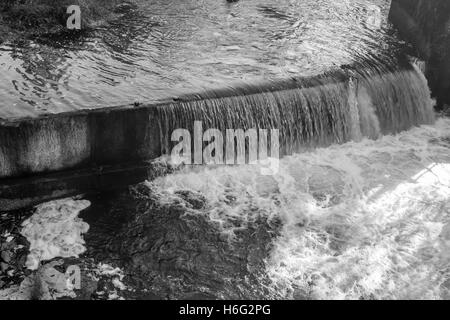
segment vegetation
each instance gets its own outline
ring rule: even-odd
[[[66,11],[70,5],[79,5],[81,9],[82,15],[81,14],[83,28],[92,26],[106,20],[112,16],[116,7],[124,2],[123,0],[1,0],[0,5],[0,32],[22,31],[36,33],[58,32],[65,28],[67,19],[69,16]]]

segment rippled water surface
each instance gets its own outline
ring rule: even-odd
[[[0,117],[9,118],[125,104],[137,101],[154,101],[201,89],[229,86],[241,81],[250,82],[267,79],[314,75],[332,67],[363,59],[370,60],[387,59],[394,53],[384,54],[383,48],[394,42],[385,20],[389,0],[249,0],[229,3],[224,0],[157,0],[141,2],[139,8],[130,10],[106,26],[89,32],[74,39],[65,39],[52,36],[0,44],[0,97]],[[383,19],[381,28],[372,28],[367,19],[373,15],[372,4],[381,8]]]

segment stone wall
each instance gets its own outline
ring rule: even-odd
[[[445,104],[450,105],[450,0],[392,0],[390,15],[389,17],[392,23],[398,28],[401,36],[412,43],[417,51],[416,54],[427,62],[427,66],[426,75],[433,93],[438,102],[438,108],[443,108]]]

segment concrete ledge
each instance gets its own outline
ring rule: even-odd
[[[0,178],[23,177],[34,174],[81,168],[138,162],[144,160],[158,157],[160,151],[158,122],[155,118],[155,110],[153,106],[136,108],[127,106],[118,108],[84,111],[45,116],[33,119],[31,118],[0,122]]]
[[[211,105],[215,105],[217,99],[236,96],[250,96],[265,92],[286,92],[287,98],[291,89],[307,89],[322,86],[326,89],[328,84],[344,83],[344,95],[349,78],[363,78],[370,77],[373,70],[354,65],[343,67],[315,77],[288,79],[225,89],[208,91],[198,94],[187,95],[154,104],[136,106],[132,105],[92,110],[86,110],[28,118],[8,120],[0,120],[0,211],[15,209],[58,197],[119,187],[139,182],[147,178],[148,161],[160,157],[164,151],[161,142],[166,140],[163,121],[166,108],[174,110],[190,102],[208,99]],[[201,111],[197,117],[209,117]],[[288,105],[287,112],[293,107]],[[278,112],[283,113],[281,106]]]
[[[326,84],[346,81],[350,75],[343,68],[316,77],[289,79],[249,85],[236,86],[232,89],[211,90],[196,94],[182,96],[155,104],[141,105],[137,106],[133,105],[46,115],[37,117],[7,120],[0,120],[0,211],[12,210],[33,205],[40,202],[60,197],[120,187],[139,182],[147,178],[148,161],[160,157],[162,152],[160,122],[165,108],[184,104],[190,101],[197,101],[207,99],[221,99],[227,97],[242,95],[252,95],[264,92],[270,92],[313,87]]]
[[[345,70],[338,70],[314,77],[281,80],[251,85],[244,85],[229,89],[212,90],[196,94],[182,96],[155,104],[134,106],[135,105],[88,110],[81,110],[73,112],[46,115],[35,118],[27,118],[8,120],[0,120],[0,184],[4,178],[20,178],[38,174],[127,163],[136,163],[156,158],[161,156],[161,144],[160,111],[166,107],[193,101],[208,99],[221,99],[227,97],[288,90],[296,88],[308,88],[331,83],[345,82],[349,76]]]

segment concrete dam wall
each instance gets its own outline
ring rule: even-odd
[[[409,65],[384,71],[356,66],[338,69],[316,77],[291,79],[205,92],[180,97],[157,104],[119,107],[42,116],[37,118],[6,120],[0,121],[0,207],[5,211],[56,197],[135,183],[147,178],[148,161],[169,153],[176,142],[170,141],[173,130],[180,128],[192,130],[193,121],[203,121],[205,130],[209,128],[228,129],[271,128],[280,130],[281,155],[300,151],[304,148],[321,147],[366,137],[375,138],[382,134],[395,133],[423,123],[432,123],[434,119],[426,81],[419,71]]]
[[[0,139],[2,143],[0,147],[0,178],[21,177],[34,174],[87,167],[112,165],[122,163],[133,163],[141,160],[154,158],[159,156],[159,133],[154,106],[135,108],[131,106],[125,107],[60,114],[31,119],[23,119],[11,121],[2,121],[0,128]]]

